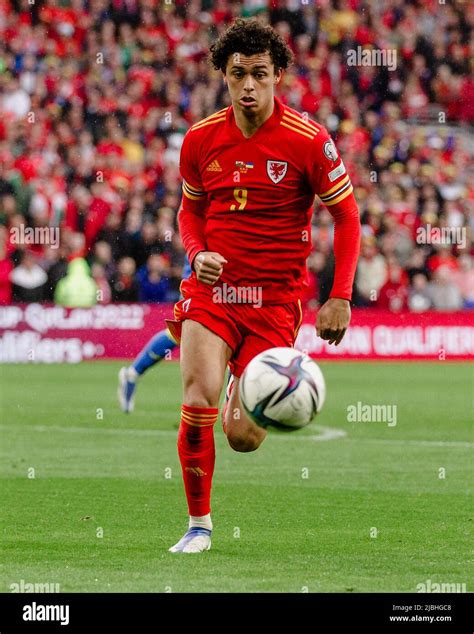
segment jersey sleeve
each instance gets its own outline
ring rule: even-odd
[[[198,162],[197,163],[198,155],[193,143],[192,132],[188,131],[183,141],[180,154],[180,173],[183,180],[183,194],[189,201],[199,201],[206,197],[200,174]]]
[[[180,172],[182,179],[182,198],[181,205],[178,215],[178,222],[181,238],[191,266],[197,254],[206,249],[204,233],[205,223],[205,212],[207,204],[207,194],[204,189],[199,171],[198,154],[193,142],[192,133],[188,131],[184,139],[180,155]]]
[[[353,193],[353,188],[345,166],[339,154],[333,141],[325,129],[323,127],[313,140],[307,168],[309,175],[309,180],[314,194],[318,196],[325,205],[329,208],[342,201]]]
[[[317,195],[333,216],[335,225],[333,246],[335,262],[334,281],[330,294],[330,298],[339,298],[351,300],[352,290],[360,248],[360,235],[361,231],[359,211],[353,192],[353,188],[349,175],[333,141],[325,129],[321,129],[313,140],[307,166],[307,172],[310,185],[314,194]]]

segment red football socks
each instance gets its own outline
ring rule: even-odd
[[[181,414],[181,420],[178,437],[178,452],[182,468],[185,489],[190,516],[203,516],[210,513],[210,500],[215,458],[214,433],[213,428],[218,416],[218,408],[191,407],[183,404]]]

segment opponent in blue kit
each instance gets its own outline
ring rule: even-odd
[[[119,374],[118,397],[120,406],[123,412],[128,413],[132,412],[134,408],[135,394],[138,378],[144,374],[151,367],[158,363],[178,345],[171,336],[167,327],[151,338],[130,366],[121,368]],[[188,260],[186,257],[183,269],[183,279],[189,278],[192,271]]]

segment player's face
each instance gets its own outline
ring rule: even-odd
[[[267,52],[250,56],[236,53],[229,57],[224,78],[227,85],[234,108],[238,108],[246,114],[254,115],[267,109],[273,102],[275,85],[281,80],[281,70],[276,73],[270,56]]]

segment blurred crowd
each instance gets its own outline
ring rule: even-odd
[[[193,123],[230,103],[221,77],[207,62],[208,47],[236,16],[255,16],[276,28],[294,50],[295,62],[285,75],[277,95],[287,104],[324,124],[335,138],[353,182],[363,225],[362,251],[354,291],[354,304],[398,311],[451,310],[474,307],[474,272],[472,238],[474,228],[473,127],[474,123],[474,3],[431,0],[242,0],[36,0],[0,0],[0,302],[55,301],[64,305],[101,303],[174,301],[178,298],[184,253],[175,222],[181,196],[178,162],[184,133]],[[316,201],[306,303],[314,306],[328,298],[334,265],[331,253],[333,226],[329,211]],[[352,65],[347,62],[352,51],[396,50],[396,67]],[[35,230],[59,228],[59,242],[46,239],[54,234]]]

